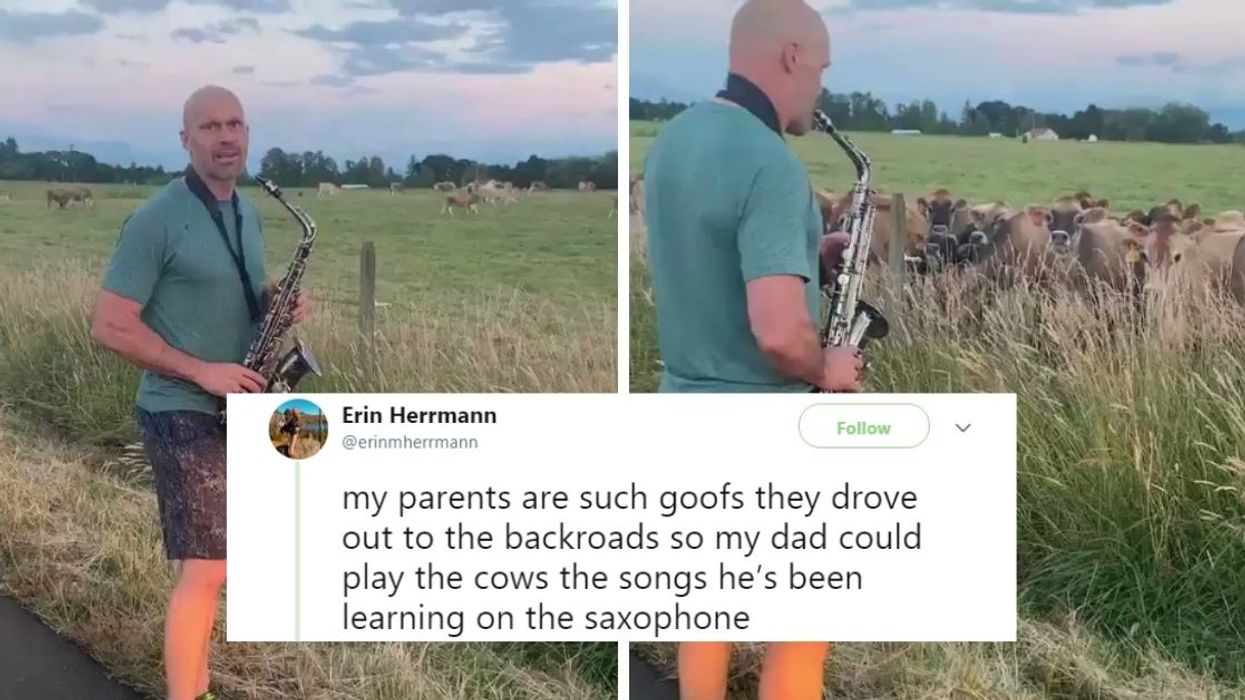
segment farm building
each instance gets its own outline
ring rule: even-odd
[[[1096,134],[1092,134],[1088,137],[1087,141],[1093,143],[1098,141],[1098,136],[1097,138]]]

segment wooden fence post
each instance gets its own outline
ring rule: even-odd
[[[906,205],[903,193],[894,193],[892,203],[894,219],[889,251],[889,273],[887,280],[889,308],[884,311],[892,326],[897,322],[904,299],[903,292],[906,275],[906,264],[905,260],[907,239],[906,232]]]
[[[359,294],[359,327],[365,363],[364,367],[367,379],[371,380],[375,374],[375,290],[376,278],[375,249],[373,241],[367,241],[362,244],[360,255]]]

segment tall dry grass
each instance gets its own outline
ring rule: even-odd
[[[616,384],[616,317],[612,305],[590,302],[571,308],[512,290],[450,303],[396,305],[377,308],[375,361],[368,360],[353,304],[332,301],[341,297],[328,289],[308,323],[295,329],[309,344],[324,369],[325,377],[308,376],[297,388],[302,392],[614,392]],[[70,436],[93,444],[123,442],[134,438],[131,411],[138,375],[134,368],[89,338],[89,313],[98,278],[70,264],[47,263],[22,273],[0,276],[0,391],[21,407],[33,410]]]
[[[161,548],[155,499],[149,488],[132,485],[97,467],[106,456],[96,449],[39,433],[23,412],[0,408],[0,589],[23,601],[55,629],[84,646],[118,678],[156,697],[163,697],[161,658],[164,606],[174,578]],[[229,700],[596,700],[615,697],[615,648],[609,644],[224,643],[223,600],[212,642],[212,680]]]
[[[890,296],[876,273],[868,279],[866,298],[876,302],[892,320],[891,335],[873,347],[869,392],[1004,392],[1017,394],[1018,510],[1018,591],[1023,630],[1042,630],[1062,619],[1078,621],[1062,634],[1042,632],[1014,649],[963,645],[904,646],[897,658],[912,660],[934,680],[912,680],[887,661],[874,677],[875,663],[831,665],[829,682],[850,697],[1062,697],[1245,697],[1245,309],[1208,285],[1150,291],[1140,312],[1129,296],[1102,294],[1095,305],[1068,289],[976,288],[962,277],[911,279],[900,296]],[[642,229],[633,236],[632,278],[632,391],[654,391],[660,375],[654,304],[644,261]],[[1162,682],[1186,689],[1167,695],[1146,695],[1156,668]],[[889,646],[845,646],[880,662],[890,657]],[[1039,675],[1024,670],[1035,648],[1051,663]],[[976,680],[955,681],[937,673],[936,665],[953,675],[966,668]],[[1176,676],[1196,679],[1192,685],[1178,683]]]
[[[0,564],[0,587],[35,609],[49,623],[83,645],[115,673],[160,697],[163,608],[173,577],[163,557],[149,469],[137,445],[132,410],[138,371],[89,339],[89,312],[98,277],[70,264],[45,263],[21,273],[0,276]],[[570,309],[515,291],[449,304],[378,307],[375,361],[365,359],[353,305],[333,302],[334,290],[313,291],[321,301],[314,319],[298,331],[312,346],[327,376],[303,380],[300,392],[614,392],[616,319],[613,307],[600,303]],[[615,697],[617,668],[614,644],[223,644],[223,602],[214,644],[213,674],[229,698],[334,700],[353,698],[372,700],[595,700]],[[33,423],[51,432],[37,437]]]

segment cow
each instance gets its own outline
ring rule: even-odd
[[[1159,252],[1166,254],[1161,267],[1148,260],[1154,277],[1148,286],[1157,291],[1184,295],[1204,289],[1213,293],[1228,293],[1237,303],[1245,305],[1245,229],[1217,231],[1210,227],[1204,227],[1195,235],[1173,234]]]
[[[645,211],[644,177],[643,172],[631,176],[629,195],[629,210],[632,215],[638,215],[642,223],[644,221]]]
[[[1075,289],[1090,298],[1097,298],[1098,291],[1104,288],[1115,292],[1138,294],[1147,277],[1146,242],[1152,232],[1144,225],[1135,221],[1122,222],[1110,219],[1096,221],[1083,221],[1080,225],[1074,252],[1077,264],[1074,268],[1071,281]]]
[[[1054,244],[1054,233],[1049,225],[1056,219],[1051,210],[1040,206],[1030,206],[998,221],[988,243],[980,252],[979,259],[984,277],[1006,287],[1025,279],[1045,287],[1060,281],[1069,263],[1067,254],[1068,238],[1063,238],[1063,251]]]
[[[394,195],[402,191],[403,191],[403,184],[399,182],[394,182],[390,184],[390,194]]]
[[[455,183],[447,181],[444,181],[433,184],[433,189],[443,192],[452,192],[457,190],[457,186]]]
[[[337,195],[341,190],[340,186],[334,183],[328,182],[319,182],[317,197],[322,197],[327,196],[332,197]]]
[[[441,214],[449,213],[452,217],[455,208],[460,208],[477,214],[479,213],[477,205],[481,200],[480,195],[474,192],[467,194],[452,194],[446,195]]]
[[[47,190],[47,207],[50,208],[53,202],[57,203],[60,209],[64,209],[74,198],[73,192],[69,190],[60,188],[55,188]]]
[[[1084,211],[1079,201],[1073,197],[1061,197],[1055,201],[1046,214],[1046,226],[1050,233],[1050,244],[1053,251],[1060,254],[1070,253],[1072,248],[1073,236],[1077,230],[1078,217]]]
[[[1109,200],[1104,198],[1102,199],[1096,198],[1086,191],[1082,190],[1071,196],[1075,199],[1083,210],[1087,210],[1097,208],[1107,209],[1109,206]]]
[[[918,208],[929,223],[925,254],[937,263],[951,262],[955,259],[958,242],[954,235],[959,232],[953,227],[954,222],[963,226],[969,223],[962,215],[955,221],[957,213],[966,209],[968,205],[965,199],[952,200],[950,192],[945,189],[938,189],[927,198],[923,196],[917,199]]]
[[[0,204],[8,203],[12,201],[11,197],[7,191],[0,189]]]
[[[591,181],[580,181],[578,187],[580,192],[592,192],[596,190],[596,184]]]
[[[538,180],[534,181],[530,184],[528,189],[529,193],[537,191],[547,191],[551,188],[543,181]]]

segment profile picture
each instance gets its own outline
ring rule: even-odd
[[[274,447],[280,454],[291,459],[306,459],[318,453],[327,439],[327,418],[319,406],[305,399],[292,399],[282,404],[274,412],[270,419],[269,430],[270,439]]]

